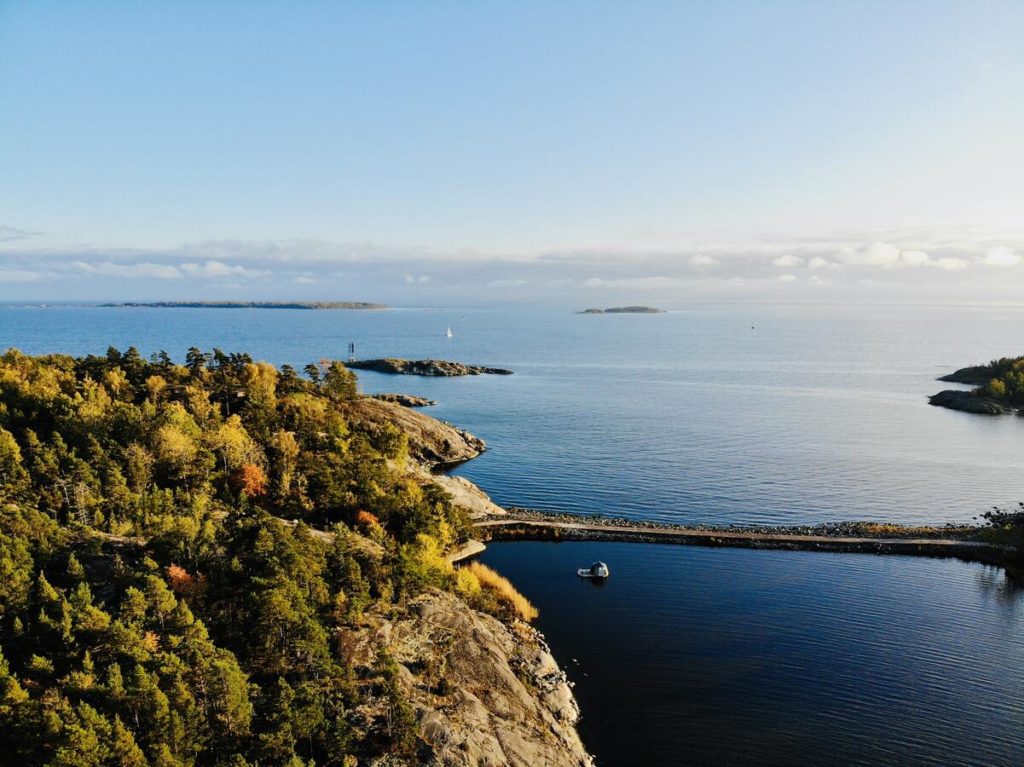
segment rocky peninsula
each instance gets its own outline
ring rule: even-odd
[[[604,308],[589,308],[576,313],[589,315],[598,314],[656,314],[665,313],[665,310],[649,306],[631,306]]]
[[[349,369],[366,370],[389,374],[414,375],[432,377],[451,377],[487,374],[498,375],[511,375],[513,371],[506,369],[472,365],[452,361],[428,359],[418,360],[409,360],[397,358],[382,358],[376,359],[351,361],[346,364]]]
[[[975,414],[994,415],[1024,413],[1024,357],[995,359],[988,364],[964,367],[939,378],[940,381],[964,384],[974,386],[971,390],[953,389],[941,391],[929,397],[929,404]]]

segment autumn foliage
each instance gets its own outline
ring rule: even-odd
[[[251,498],[263,495],[267,488],[267,478],[263,470],[258,465],[247,463],[242,465],[232,473],[231,481],[233,487],[237,492],[242,493]]]

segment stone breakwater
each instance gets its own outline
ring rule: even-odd
[[[916,528],[853,522],[804,527],[749,527],[677,526],[648,522],[585,516],[552,514],[512,508],[506,516],[480,520],[474,525],[477,536],[485,540],[600,540],[654,543],[671,543],[717,547],[731,547],[948,557],[991,564],[1005,564],[1019,556],[1015,547],[978,540],[982,528],[962,527]]]

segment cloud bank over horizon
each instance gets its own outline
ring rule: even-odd
[[[864,302],[1019,302],[1017,286],[1024,277],[1024,232],[966,228],[926,232],[898,231],[794,237],[764,236],[695,243],[673,249],[587,248],[520,253],[496,253],[304,239],[269,241],[220,240],[185,244],[167,249],[46,244],[47,235],[4,224],[0,229],[0,297],[7,301],[211,300],[315,300],[338,299],[381,301],[401,306],[472,305],[490,303],[543,303],[579,306],[614,302],[663,304],[669,308],[710,301]]]

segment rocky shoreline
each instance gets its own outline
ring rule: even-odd
[[[397,358],[381,358],[366,360],[356,360],[345,363],[348,368],[359,370],[368,370],[380,373],[402,375],[414,375],[432,377],[447,377],[472,376],[485,374],[498,375],[512,375],[512,370],[473,365],[451,361],[426,359],[420,360],[409,360]]]
[[[370,395],[370,398],[382,401],[397,404],[406,407],[415,408],[432,406],[437,404],[437,402],[420,396],[397,393],[379,393]]]
[[[929,404],[963,412],[985,415],[999,415],[1021,413],[1020,409],[1003,402],[988,397],[980,396],[973,391],[955,390],[943,390],[929,397]]]

